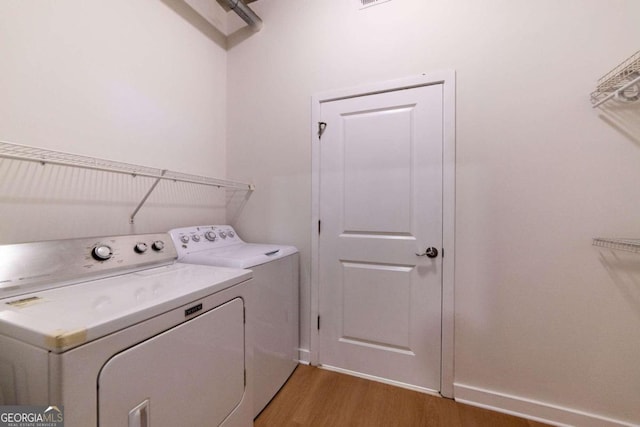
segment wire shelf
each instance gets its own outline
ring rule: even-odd
[[[625,251],[630,252],[636,253],[640,253],[640,239],[614,238],[593,238],[593,246],[603,247],[608,249]]]
[[[155,168],[142,166],[79,155],[58,151],[51,150],[5,142],[0,142],[0,157],[17,160],[30,161],[39,162],[43,164],[52,164],[82,168],[134,175],[145,175],[154,176],[162,172]]]
[[[115,161],[52,150],[0,141],[0,158],[34,162],[79,168],[136,176],[141,176],[157,179],[131,216],[130,220],[132,224],[135,216],[160,180],[169,180],[201,185],[250,191],[255,189],[253,184],[184,173]]]
[[[615,98],[627,101],[637,101],[640,97],[640,50],[632,55],[599,79],[595,91],[591,93],[591,101],[594,108],[615,97]]]

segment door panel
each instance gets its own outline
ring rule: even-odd
[[[244,375],[245,368],[243,302],[241,298],[236,298],[191,320],[139,344],[111,358],[102,368],[98,382],[99,425],[103,427],[140,426],[166,427],[181,426],[217,426],[238,406],[245,392]]]
[[[344,311],[342,339],[350,340],[354,343],[370,344],[408,350],[410,346],[410,336],[409,332],[410,314],[404,310],[410,302],[411,278],[411,268],[404,266],[343,262],[343,305]]]
[[[344,210],[345,232],[382,232],[409,233],[411,224],[411,193],[412,169],[404,167],[410,164],[412,149],[411,126],[413,107],[400,106],[388,108],[378,111],[366,111],[343,115],[344,139],[350,143],[344,145]],[[387,208],[391,203],[395,209]]]
[[[320,215],[322,230],[319,239],[319,311],[322,318],[319,359],[322,364],[436,391],[440,389],[442,259],[421,256],[427,247],[442,248],[442,156],[443,138],[442,85],[432,85],[326,102],[321,105],[321,119],[327,124],[320,143]]]

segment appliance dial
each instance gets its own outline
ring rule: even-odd
[[[219,235],[222,239],[226,239],[227,235],[224,231],[220,231],[219,234]]]
[[[192,240],[195,242],[199,242],[200,240],[200,236],[196,234],[195,234],[192,236]]]
[[[99,261],[105,261],[111,258],[113,254],[113,253],[112,249],[108,246],[104,244],[99,244],[93,248],[92,253],[93,258]]]
[[[189,242],[189,236],[185,235],[181,235],[183,236],[180,236],[180,241],[185,244]]]
[[[135,252],[141,254],[147,251],[148,247],[149,246],[145,243],[143,242],[139,242],[135,245],[134,250]]]
[[[229,235],[227,236],[231,238],[235,237],[235,233],[234,232],[230,230],[227,234]]]
[[[156,241],[152,243],[152,249],[156,251],[160,251],[163,250],[165,245],[163,241],[159,240]]]
[[[212,242],[216,240],[216,235],[214,231],[207,231],[204,235],[207,240],[212,241]]]

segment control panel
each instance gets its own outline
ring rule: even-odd
[[[113,247],[118,247],[120,263],[131,263],[136,264],[143,259],[131,254],[145,255],[145,253],[152,254],[156,253],[159,255],[153,258],[164,259],[165,240],[170,241],[165,237],[159,237],[156,235],[142,235],[140,236],[121,236],[104,239],[94,244],[90,252],[94,260],[99,261],[107,261],[112,259],[115,254]],[[128,245],[131,245],[131,252],[128,251]],[[130,237],[134,237],[133,241]]]
[[[6,268],[0,269],[0,298],[21,292],[35,285],[53,285],[57,282],[82,278],[93,275],[105,276],[117,273],[121,270],[131,270],[172,263],[177,259],[177,253],[170,236],[165,233],[115,236],[58,240],[7,245],[0,245],[0,258],[5,261]]]
[[[175,229],[169,232],[173,240],[179,254],[208,249],[219,248],[226,246],[243,242],[237,235],[233,227],[226,225],[209,225],[205,226],[198,226]]]

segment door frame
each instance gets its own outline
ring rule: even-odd
[[[319,127],[321,108],[323,103],[362,96],[436,84],[443,84],[443,246],[445,253],[442,258],[442,289],[441,382],[440,395],[453,399],[454,365],[454,302],[455,246],[455,70],[442,70],[411,77],[369,84],[350,88],[319,93],[312,96],[311,115],[312,188],[311,225],[311,301],[310,324],[310,364],[319,365],[319,332],[316,326],[319,313],[320,292],[319,273],[319,235],[318,230],[320,207],[320,156]]]

